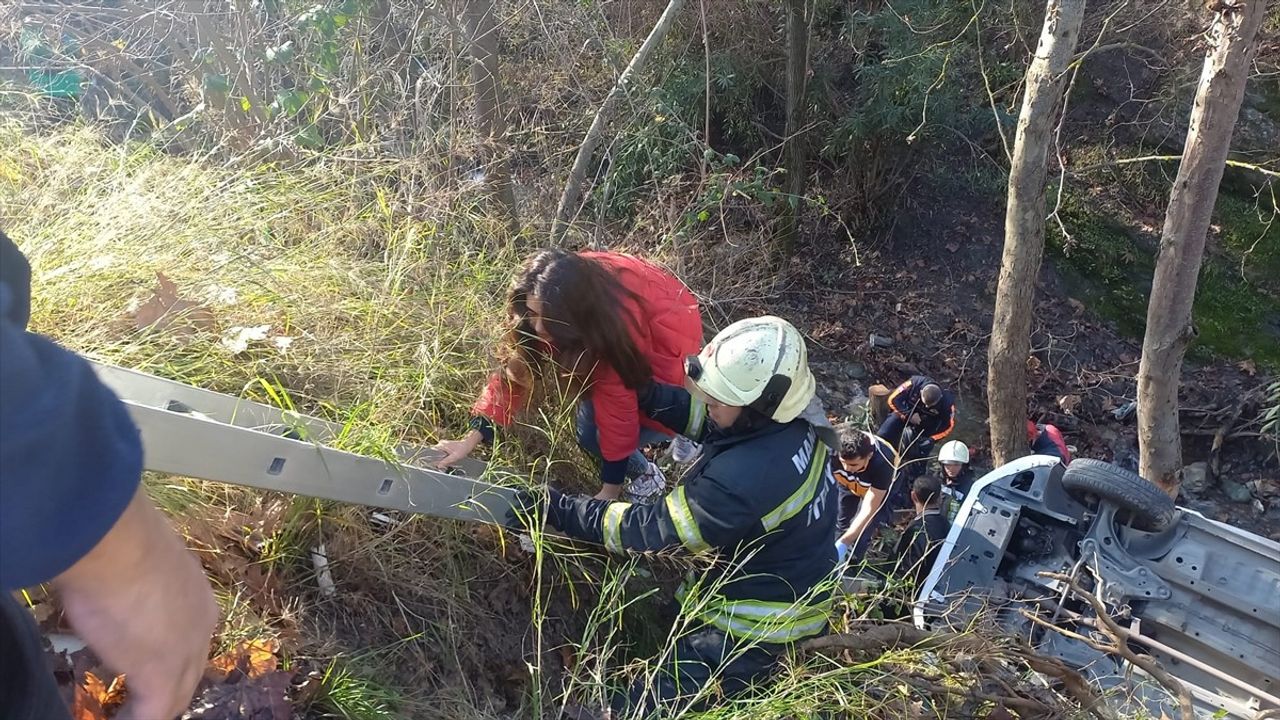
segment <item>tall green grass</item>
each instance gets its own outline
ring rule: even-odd
[[[412,161],[320,161],[304,166],[227,166],[161,154],[143,145],[106,143],[92,128],[72,127],[34,136],[16,124],[0,125],[0,222],[31,258],[35,270],[32,327],[91,357],[343,422],[342,447],[382,455],[401,442],[424,444],[462,432],[470,404],[486,373],[504,321],[503,295],[520,254],[494,241],[495,226],[460,193],[422,181]],[[567,703],[599,707],[636,678],[652,677],[691,621],[689,608],[668,627],[655,611],[689,563],[673,559],[619,559],[541,532],[532,532],[533,552],[517,550],[514,536],[475,526],[414,516],[374,522],[368,509],[196,481],[158,477],[147,480],[152,496],[186,532],[211,569],[224,618],[220,647],[263,636],[281,638],[292,666],[323,677],[308,717],[498,718],[555,717]],[[787,659],[776,681],[743,698],[686,716],[711,719],[903,717],[902,707],[921,717],[950,717],[950,705],[920,705],[894,673],[930,668],[931,658],[906,649],[858,664],[817,657]],[[517,442],[502,443],[495,461],[513,470],[507,482],[589,485],[590,467],[573,443],[572,399],[564,398],[529,416]],[[189,332],[140,327],[129,312],[154,294],[157,272],[173,280],[182,298],[209,309],[218,326]],[[318,591],[309,553],[323,542],[338,593],[329,598]],[[871,612],[870,602],[837,612],[836,630]],[[266,337],[230,347],[239,328],[267,326]],[[696,587],[687,606],[711,596],[716,587]]]

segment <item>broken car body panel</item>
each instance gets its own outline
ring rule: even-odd
[[[960,626],[981,615],[1088,674],[1103,689],[1115,689],[1157,716],[1176,707],[1152,681],[1127,682],[1128,668],[1119,657],[1093,649],[1088,644],[1034,624],[1024,612],[1088,636],[1093,609],[1060,581],[1041,576],[1042,571],[1075,576],[1084,586],[1099,581],[1094,590],[1126,627],[1130,647],[1150,655],[1191,690],[1199,714],[1251,718],[1280,704],[1280,544],[1179,508],[1169,526],[1152,533],[1123,522],[1129,510],[1112,501],[1073,496],[1062,483],[1066,470],[1055,457],[1031,456],[1018,459],[981,477],[963,504],[913,607],[918,627]]]

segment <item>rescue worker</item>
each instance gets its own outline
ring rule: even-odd
[[[1064,465],[1069,465],[1072,458],[1069,448],[1060,430],[1052,424],[1038,424],[1028,419],[1027,424],[1028,441],[1033,454],[1047,455],[1059,458]]]
[[[568,536],[602,544],[613,553],[682,551],[718,555],[708,569],[691,574],[676,595],[698,625],[677,639],[652,684],[642,678],[611,703],[624,717],[646,717],[659,708],[675,713],[703,688],[716,681],[724,695],[738,694],[771,673],[788,644],[826,633],[835,558],[833,551],[813,552],[813,547],[829,548],[837,516],[835,485],[827,460],[837,441],[817,399],[803,337],[787,320],[766,315],[734,322],[686,362],[687,388],[654,382],[641,395],[640,408],[668,428],[703,444],[701,456],[681,484],[659,504],[645,505],[566,495],[550,488],[545,521]],[[526,491],[516,504],[531,507],[534,501]]]
[[[934,474],[915,478],[908,493],[915,515],[899,537],[889,560],[861,564],[853,582],[845,586],[846,592],[868,596],[884,619],[905,619],[910,617],[913,604],[900,602],[896,594],[885,595],[878,592],[892,575],[904,579],[912,590],[907,595],[914,597],[936,561],[941,543],[946,537],[952,525],[943,512],[942,480]]]
[[[941,543],[945,540],[951,526],[942,509],[943,493],[941,480],[935,476],[923,475],[914,480],[910,494],[916,515],[900,537],[895,552],[898,562],[899,573],[906,573],[913,581],[916,588],[920,587],[932,568],[936,560]]]
[[[14,243],[0,230],[0,716],[8,720],[70,720],[31,614],[14,599],[17,590],[47,583],[76,632],[106,665],[128,676],[128,699],[118,716],[141,719],[172,718],[185,711],[206,667],[211,636],[218,619],[218,606],[198,559],[189,551],[141,486],[143,451],[138,431],[125,408],[81,357],[26,329],[30,310],[30,267]]]
[[[668,441],[673,433],[639,411],[637,392],[651,381],[681,384],[685,357],[697,353],[702,343],[702,323],[696,299],[681,281],[665,270],[634,256],[605,252],[571,252],[552,248],[531,255],[520,270],[508,295],[508,307],[513,323],[503,350],[504,370],[492,375],[472,410],[471,430],[461,439],[441,442],[437,447],[446,454],[436,465],[446,467],[469,455],[480,443],[492,443],[496,428],[510,426],[515,413],[527,405],[540,379],[555,379],[569,396],[582,395],[576,419],[578,445],[601,462],[599,499],[618,499],[627,480],[631,495],[655,497],[665,490],[666,481],[658,467],[646,458],[640,447]]]
[[[946,443],[940,448],[937,460],[941,468],[939,480],[941,488],[943,509],[948,521],[954,521],[960,505],[968,494],[976,478],[975,474],[970,465],[970,452],[966,444],[956,439]]]
[[[955,408],[952,396],[931,378],[924,375],[915,375],[897,387],[889,397],[888,402],[891,413],[880,426],[877,434],[895,447],[904,457],[904,465],[913,460],[930,456],[934,444],[949,435],[955,426]],[[903,437],[906,430],[911,431],[909,436]]]
[[[854,558],[862,558],[879,528],[888,522],[896,505],[901,504],[893,497],[898,469],[898,457],[892,446],[880,437],[857,429],[847,422],[838,428],[840,446],[837,462],[833,467],[833,474],[840,487],[840,506],[835,547],[838,560],[842,563],[851,552]]]

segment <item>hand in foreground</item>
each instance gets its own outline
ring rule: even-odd
[[[444,456],[434,463],[435,467],[441,469],[449,467],[469,456],[480,443],[483,438],[479,431],[472,430],[459,440],[445,440],[437,444],[434,449],[443,452]]]
[[[95,548],[51,582],[74,629],[108,667],[127,676],[129,701],[116,717],[128,720],[168,720],[185,711],[206,667],[210,641],[219,613],[208,582],[197,560],[140,488],[122,515]]]

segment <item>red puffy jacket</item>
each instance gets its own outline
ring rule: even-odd
[[[630,323],[631,336],[637,348],[648,360],[655,380],[670,384],[684,384],[684,358],[698,353],[702,344],[702,323],[696,298],[682,282],[665,270],[644,260],[629,255],[605,252],[582,252],[582,256],[602,264],[634,298],[622,294],[624,315],[639,321]],[[607,461],[623,460],[637,449],[641,425],[670,434],[667,429],[640,413],[635,391],[627,387],[613,368],[602,364],[592,373],[587,390],[588,400],[593,403],[602,456]],[[526,400],[524,388],[512,384],[500,373],[494,373],[471,410],[474,414],[483,416],[502,426],[509,425],[515,412]]]

